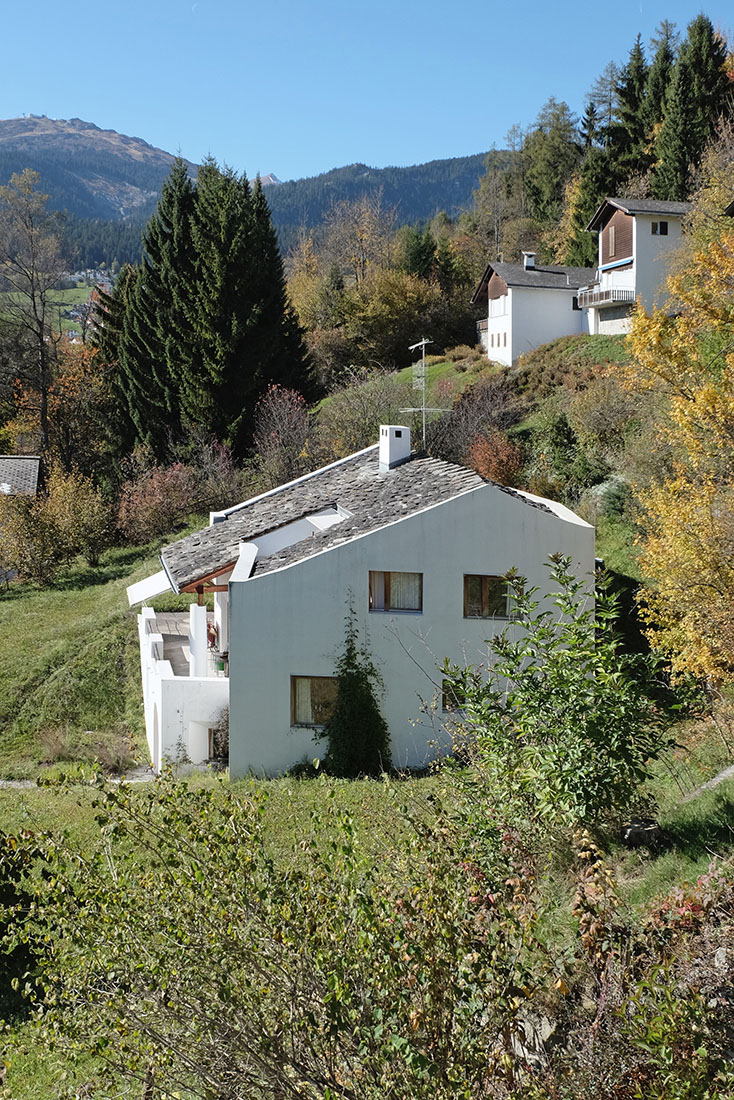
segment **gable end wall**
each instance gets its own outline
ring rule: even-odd
[[[620,210],[616,210],[601,230],[601,248],[600,261],[602,265],[633,256],[633,232],[634,218]],[[613,225],[615,229],[615,245],[614,256],[610,252],[610,229]]]
[[[421,765],[429,759],[438,733],[421,711],[418,695],[429,702],[441,680],[437,667],[446,656],[458,662],[478,663],[486,652],[485,639],[508,622],[463,618],[463,575],[467,573],[502,574],[515,564],[532,585],[548,590],[548,575],[542,564],[554,550],[571,555],[579,573],[591,578],[594,566],[594,530],[587,525],[568,522],[488,485],[279,571],[231,583],[230,708],[230,774],[233,779],[250,773],[278,775],[300,760],[323,755],[324,747],[309,729],[290,728],[290,676],[332,676],[336,655],[343,649],[344,621],[351,591],[361,639],[366,642],[384,679],[382,709],[392,735],[393,762],[398,766]],[[420,572],[423,576],[423,614],[368,612],[369,570]]]

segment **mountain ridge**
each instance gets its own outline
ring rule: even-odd
[[[42,191],[49,193],[49,207],[70,213],[70,230],[88,239],[82,249],[88,267],[101,260],[112,261],[108,244],[88,244],[92,227],[78,228],[82,222],[125,223],[133,230],[125,247],[114,256],[119,262],[140,258],[131,254],[130,238],[137,242],[139,232],[155,206],[175,156],[137,137],[131,137],[78,118],[66,120],[40,115],[0,120],[0,185],[28,167],[39,172]],[[485,152],[465,157],[437,159],[418,165],[375,168],[359,162],[295,180],[281,181],[273,172],[261,176],[282,250],[286,251],[296,240],[301,228],[317,229],[333,204],[379,194],[385,206],[396,209],[397,224],[426,222],[442,209],[452,218],[469,205],[484,168]],[[119,229],[113,234],[101,232],[100,239],[120,238]],[[186,160],[193,177],[199,166]]]

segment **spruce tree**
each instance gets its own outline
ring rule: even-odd
[[[108,362],[115,361],[118,387],[130,415],[135,441],[148,444],[161,459],[172,444],[180,448],[194,432],[231,444],[239,456],[246,453],[256,401],[272,382],[309,393],[302,334],[287,298],[282,262],[268,207],[259,182],[251,189],[247,179],[227,169],[221,171],[211,158],[201,167],[196,186],[190,181],[185,163],[177,160],[163,189],[160,203],[145,231],[143,263],[126,271],[119,288],[102,302],[104,315],[98,341]]]
[[[656,199],[683,200],[688,196],[691,167],[699,162],[705,146],[714,133],[717,122],[726,109],[727,80],[724,68],[726,57],[725,46],[706,16],[700,15],[689,25],[687,37],[680,50],[665,104],[663,121],[656,141],[655,152],[658,162],[653,175],[652,189]]]
[[[641,36],[638,34],[627,63],[621,73],[617,88],[616,117],[612,132],[612,145],[618,177],[623,178],[636,169],[647,167],[644,156],[646,135],[643,108],[648,71],[641,42]]]
[[[597,144],[600,136],[599,127],[599,116],[595,103],[589,99],[580,126],[580,134],[583,145],[586,150]]]
[[[270,383],[309,392],[301,331],[287,297],[282,261],[269,212],[259,179],[251,189],[247,179],[208,161],[199,172],[193,239],[198,260],[197,289],[193,309],[195,333],[201,352],[201,374],[207,392],[196,395],[196,409],[189,410],[206,432],[230,444],[238,455],[246,452],[255,405]],[[193,395],[197,379],[191,379],[190,390]]]
[[[620,75],[620,70],[614,62],[610,62],[594,83],[589,94],[589,99],[594,102],[598,117],[598,138],[600,143],[605,146],[609,144],[617,106],[617,92]]]
[[[653,145],[657,130],[661,123],[664,115],[665,99],[672,77],[677,39],[674,23],[664,20],[659,26],[657,36],[650,41],[655,51],[648,75],[642,112],[646,140],[649,146]]]
[[[565,259],[566,264],[578,266],[596,266],[598,251],[596,235],[586,231],[586,227],[593,216],[602,199],[614,190],[614,174],[609,151],[601,148],[590,148],[586,154],[581,168],[579,189],[571,216],[572,235],[569,241]]]

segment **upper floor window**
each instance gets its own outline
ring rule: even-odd
[[[338,682],[337,677],[323,677],[291,676],[291,726],[320,726],[325,724],[332,715],[337,698]]]
[[[465,574],[464,579],[464,618],[508,618],[509,614],[507,581],[500,576]]]
[[[369,571],[369,611],[403,611],[422,612],[422,597],[423,577],[422,573],[402,572]]]
[[[612,257],[615,255],[616,249],[616,228],[613,224],[609,228],[609,256]]]
[[[668,221],[652,221],[652,235],[668,235]]]

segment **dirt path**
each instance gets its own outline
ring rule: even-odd
[[[723,782],[734,777],[734,765],[731,765],[706,782],[702,784],[686,795],[681,799],[681,803],[685,803],[691,801],[703,792],[715,788]]]

